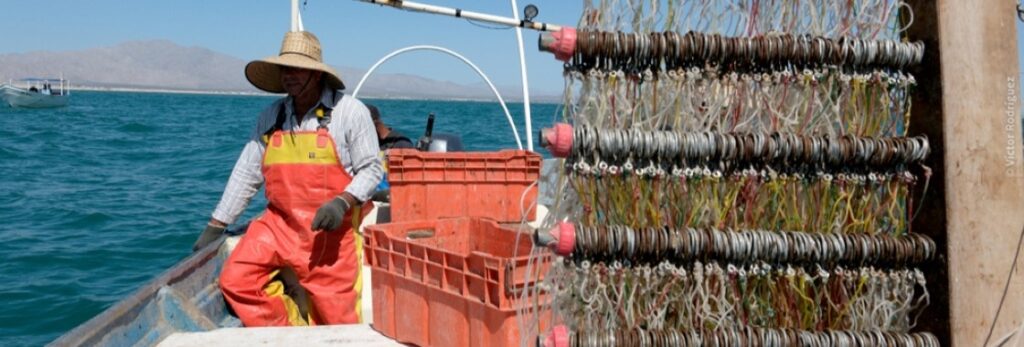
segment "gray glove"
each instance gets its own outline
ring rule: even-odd
[[[374,201],[388,203],[390,202],[390,189],[382,189],[384,190],[379,190],[373,193],[372,197],[371,195],[371,200]]]
[[[318,209],[312,222],[311,229],[314,231],[332,231],[338,228],[342,225],[345,215],[351,207],[347,201],[339,197],[336,197],[325,203]]]
[[[225,227],[215,226],[208,224],[193,246],[193,252],[198,251],[219,238],[225,231]]]

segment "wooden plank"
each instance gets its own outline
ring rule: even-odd
[[[923,322],[923,328],[937,332],[944,343],[959,346],[978,346],[983,344],[995,317],[1024,225],[1024,183],[1019,105],[1020,81],[1017,57],[1015,1],[999,0],[998,5],[954,0],[910,1],[915,13],[915,23],[909,33],[911,39],[924,39],[929,51],[924,64],[914,72],[921,86],[915,96],[911,134],[928,133],[935,151],[930,163],[935,171],[932,184],[936,185],[923,206],[924,211],[914,223],[915,231],[932,234],[946,251],[938,265],[946,269],[928,269],[933,298],[932,307]],[[1019,272],[1022,265],[1019,261],[990,344],[996,342],[1019,328],[1024,320],[1024,280]],[[948,316],[948,324],[942,324],[943,316]]]
[[[912,222],[912,232],[927,234],[936,242],[940,255],[936,261],[923,266],[931,297],[931,303],[919,318],[917,330],[933,332],[944,346],[950,345],[948,267],[945,256],[947,230],[945,190],[945,170],[943,134],[943,110],[941,102],[943,94],[940,57],[941,53],[938,36],[938,18],[936,4],[933,0],[910,0],[914,21],[907,33],[912,40],[922,40],[925,44],[925,53],[922,63],[910,70],[919,83],[912,96],[913,104],[911,122],[908,132],[911,135],[925,135],[929,138],[932,151],[925,164],[934,169],[927,195],[922,201],[920,191],[915,192],[915,202],[921,209]],[[917,170],[916,175],[924,174],[924,170]]]

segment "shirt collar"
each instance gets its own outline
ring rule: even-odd
[[[312,107],[308,112],[314,112],[314,110],[321,106],[329,110],[334,109],[336,101],[336,94],[338,98],[343,94],[339,91],[333,90],[329,88],[322,88],[321,96],[317,104]],[[288,114],[294,114],[293,98],[290,95],[285,97],[285,109]]]

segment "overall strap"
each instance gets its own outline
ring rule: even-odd
[[[317,109],[316,114],[319,124],[317,129],[327,129],[332,117],[333,107],[338,103],[339,99],[337,90],[331,88],[332,94],[332,102],[330,106],[322,106]],[[345,95],[341,93],[342,97]]]
[[[286,118],[285,111],[285,104],[283,101],[279,106],[275,123],[273,126],[263,133],[262,138],[264,145],[268,144],[270,136],[275,132],[282,129]]]

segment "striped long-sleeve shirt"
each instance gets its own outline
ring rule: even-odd
[[[341,99],[334,103],[335,94],[330,90],[324,90],[319,103],[312,108],[303,118],[301,124],[297,125],[291,96],[276,101],[261,113],[254,130],[243,150],[231,174],[222,197],[212,216],[219,221],[229,224],[234,223],[243,212],[264,181],[261,168],[265,146],[260,137],[275,124],[280,105],[284,104],[286,120],[282,126],[283,130],[309,131],[316,130],[319,124],[314,110],[320,105],[334,105],[328,130],[335,142],[337,152],[347,172],[354,178],[345,191],[362,201],[367,201],[383,176],[383,168],[378,152],[378,138],[368,110],[360,101],[350,96],[337,92],[336,97]]]

